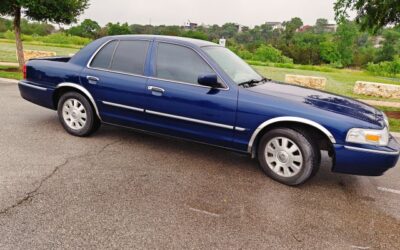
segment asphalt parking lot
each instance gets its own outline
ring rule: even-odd
[[[104,126],[91,138],[78,138],[68,135],[60,125],[55,112],[31,104],[21,99],[15,83],[0,80],[0,249],[33,249],[76,248],[98,249],[113,248],[135,249],[150,248],[175,249],[179,248],[232,249],[400,249],[400,168],[395,168],[382,177],[374,178],[341,175],[329,173],[330,162],[325,160],[318,175],[310,182],[298,188],[286,187],[267,178],[258,167],[256,162],[245,156],[227,151],[193,143],[151,136],[120,128]]]

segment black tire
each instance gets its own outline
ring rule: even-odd
[[[80,137],[85,137],[90,135],[99,129],[101,123],[94,110],[90,102],[81,94],[77,92],[68,92],[63,94],[59,100],[58,105],[57,112],[58,110],[58,116],[61,123],[64,128],[69,134]],[[74,128],[72,125],[68,125],[67,122],[70,122],[70,117],[69,120],[64,119],[63,112],[64,105],[70,101],[74,101],[71,103],[78,103],[79,107],[83,106],[84,112],[82,111],[78,112],[78,110],[73,110],[76,111],[74,114],[83,114],[85,117],[82,123],[77,122],[76,124],[79,125]]]
[[[266,174],[273,179],[285,185],[294,186],[301,185],[313,177],[319,169],[321,156],[318,148],[308,135],[296,130],[288,128],[278,128],[270,131],[263,135],[260,141],[258,149],[258,159],[261,167]],[[283,140],[291,147],[290,150],[296,149],[295,155],[288,154],[285,150],[280,148]],[[292,159],[301,157],[302,163],[296,162]],[[290,166],[288,167],[279,167],[282,165]],[[267,149],[267,146],[272,146],[271,148]],[[275,150],[276,143],[278,146]],[[274,152],[280,152],[275,154]]]

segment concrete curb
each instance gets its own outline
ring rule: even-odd
[[[15,67],[19,67],[19,64],[18,63],[8,62],[0,62],[0,66],[6,66]]]
[[[19,80],[4,78],[0,78],[0,84],[1,82],[5,82],[18,83],[19,81]]]
[[[373,106],[392,107],[399,108],[400,108],[400,104],[399,102],[383,101],[369,100],[363,99],[359,99],[359,101],[366,103]]]

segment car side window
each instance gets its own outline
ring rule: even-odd
[[[191,49],[182,46],[164,43],[159,43],[158,46],[156,64],[156,77],[158,78],[193,84],[198,84],[198,77],[203,74],[213,74],[215,73],[212,69],[196,52]]]
[[[112,57],[116,46],[118,42],[119,41],[112,41],[105,45],[96,55],[91,63],[91,65],[90,66],[94,68],[109,69]]]
[[[112,60],[110,69],[116,71],[135,74],[144,74],[144,67],[148,49],[149,45],[149,41],[120,41],[117,47]]]
[[[104,69],[126,73],[137,74],[144,74],[144,66],[146,59],[148,48],[150,42],[146,41],[112,41],[103,47],[97,54],[94,58],[90,66],[94,68]]]

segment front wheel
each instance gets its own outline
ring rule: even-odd
[[[267,132],[261,139],[258,150],[258,159],[261,166],[265,173],[273,179],[279,182],[287,185],[294,186],[302,184],[311,178],[318,170],[320,162],[320,153],[313,141],[304,134],[292,129],[286,128],[279,128]]]
[[[75,92],[68,92],[62,95],[58,103],[58,113],[59,119],[65,130],[72,135],[81,137],[88,136],[97,130],[100,126],[100,122],[91,105],[87,99],[79,93]]]

